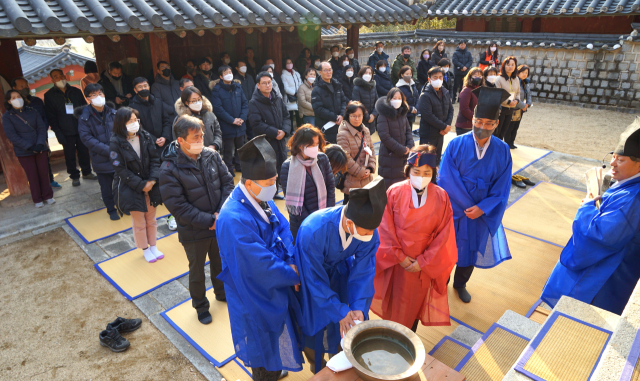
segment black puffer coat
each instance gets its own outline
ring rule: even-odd
[[[347,104],[347,99],[340,82],[334,78],[330,79],[333,91],[329,88],[328,84],[321,78],[317,78],[313,86],[311,101],[315,116],[316,126],[321,129],[327,122],[335,122],[339,115],[343,115]],[[335,126],[324,133],[333,137],[337,136],[338,126]],[[332,143],[336,143],[333,139]]]
[[[176,142],[172,142],[163,153],[160,175],[160,190],[164,204],[176,220],[178,233],[180,242],[192,242],[200,240],[214,238],[216,234],[215,230],[208,230],[216,222],[214,213],[219,212],[224,203],[233,190],[234,184],[232,177],[218,152],[205,147],[196,162],[184,154]]]
[[[346,75],[346,71],[342,73],[342,77],[340,79],[345,97],[346,97],[347,103],[352,100],[353,100],[352,95],[354,84],[354,77],[347,77]]]
[[[388,71],[389,69],[383,73],[376,69],[375,70],[374,79],[376,83],[377,92],[379,97],[386,97],[389,91],[393,87]]]
[[[146,101],[137,95],[133,97],[130,103],[130,107],[137,110],[140,115],[141,127],[156,138],[164,137],[166,141],[163,147],[157,147],[160,156],[163,149],[173,140],[172,133],[172,125],[173,119],[172,115],[175,114],[175,109],[166,105],[166,104],[151,93],[148,100]]]
[[[373,114],[377,119],[378,113],[375,108],[376,101],[378,100],[378,95],[376,87],[376,81],[372,80],[368,82],[360,77],[354,78],[354,84],[352,96],[352,100],[361,102],[365,107],[367,111],[367,115],[364,116],[364,123],[372,134],[376,131],[375,124],[377,122],[368,123],[369,118],[369,114]]]
[[[442,98],[437,94],[435,89],[429,83],[423,90],[418,101],[418,110],[421,115],[420,125],[419,129],[420,133],[420,137],[430,138],[439,136],[441,131],[446,129],[447,125],[451,125],[453,117],[453,106],[451,102],[451,97],[449,91],[443,87],[440,88]]]
[[[407,148],[412,148],[414,144],[410,125],[406,117],[408,110],[403,104],[397,111],[385,98],[380,98],[376,104],[376,108],[379,114],[377,127],[381,142],[379,153],[379,165],[378,174],[386,179],[404,179],[404,168],[408,155],[405,154]]]
[[[139,212],[147,212],[146,200],[143,193],[143,189],[148,181],[157,181],[149,193],[150,202],[153,207],[163,203],[159,188],[160,166],[160,159],[155,146],[155,138],[145,130],[140,129],[138,133],[140,144],[140,157],[135,151],[126,138],[118,135],[112,135],[109,146],[111,162],[115,171],[113,186],[113,195],[116,208],[122,213],[134,211]]]
[[[264,135],[276,153],[278,170],[286,158],[287,154],[286,149],[286,138],[278,140],[277,136],[280,130],[284,131],[285,137],[290,135],[292,131],[291,121],[285,104],[282,98],[277,96],[273,89],[269,98],[265,97],[260,91],[255,91],[249,105],[248,120],[253,130],[255,136]]]
[[[325,183],[327,196],[326,205],[327,208],[335,206],[335,182],[331,166],[328,157],[323,153],[319,153],[317,159],[317,163],[322,173]],[[306,174],[303,209],[299,220],[303,220],[312,213],[318,210],[318,197],[317,188],[311,174],[305,170]],[[291,160],[290,156],[283,164],[280,173],[280,180],[283,190],[286,196],[287,185]]]

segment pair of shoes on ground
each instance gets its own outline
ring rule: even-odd
[[[169,229],[169,230],[173,231],[177,230],[177,223],[174,216],[170,215],[167,218],[167,225]]]
[[[527,185],[532,186],[536,184],[529,179],[529,178],[519,175],[513,175],[512,178],[512,184],[513,184],[517,187],[522,188],[526,188]]]
[[[61,188],[61,186],[58,182],[54,181],[51,181],[50,186],[53,188]]]
[[[56,204],[54,203],[56,202],[54,198],[49,198],[51,199],[48,199],[43,202],[34,203],[36,208],[42,208],[46,202],[47,206],[48,205]]]
[[[206,325],[211,323],[212,321],[212,317],[209,311],[207,309],[206,311],[198,312],[197,314],[199,322]],[[216,295],[215,298],[218,301],[222,302],[226,302],[226,296],[222,295]]]
[[[146,261],[150,263],[153,263],[164,258],[164,254],[157,249],[157,246],[150,246],[146,249],[143,249],[143,254]]]
[[[82,176],[83,180],[96,180],[99,178],[93,173],[88,174],[90,175],[84,175]],[[79,177],[78,179],[72,179],[72,186],[76,187],[81,185]]]
[[[457,292],[459,299],[465,303],[469,303],[471,300],[471,296],[466,289],[466,287],[459,287],[461,288],[454,287],[454,290]]]
[[[125,338],[121,336],[121,333],[125,333],[134,331],[141,327],[142,321],[141,319],[126,319],[119,316],[116,320],[108,324],[105,330],[101,331],[99,335],[100,345],[107,347],[114,352],[121,352],[126,350],[130,346],[130,342]]]

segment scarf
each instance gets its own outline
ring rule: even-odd
[[[300,153],[294,157],[292,157],[288,175],[288,179],[286,191],[285,205],[289,214],[294,215],[301,215],[303,208],[306,177],[306,167],[310,168],[311,174],[317,189],[318,201],[318,210],[326,208],[327,191],[324,179],[320,169],[317,163],[317,158],[304,160]]]

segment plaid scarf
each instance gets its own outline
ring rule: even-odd
[[[311,174],[317,189],[318,199],[318,210],[326,208],[326,204],[327,192],[325,182],[321,171],[317,163],[317,158],[309,159],[306,160],[299,154],[294,157],[292,157],[288,175],[285,203],[288,213],[292,215],[301,215],[303,209],[306,175],[306,167],[310,168]]]

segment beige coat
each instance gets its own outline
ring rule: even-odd
[[[311,98],[312,88],[306,80],[299,86],[297,94],[298,104],[298,110],[300,117],[309,116],[315,116],[312,106],[311,102]]]
[[[376,161],[375,150],[371,140],[369,129],[363,125],[363,129],[365,136],[365,146],[369,147],[374,155],[368,155],[363,149],[358,157],[357,162],[353,159],[357,154],[361,144],[361,139],[362,133],[353,128],[346,120],[343,120],[339,128],[337,136],[337,142],[345,151],[347,155],[347,176],[345,180],[345,186],[342,192],[349,195],[349,188],[362,188],[374,179],[377,165]],[[367,168],[371,169],[371,173],[367,178],[362,178]]]
[[[496,78],[495,84],[497,88],[502,88],[506,90],[511,93],[512,91],[514,94],[514,99],[521,100],[520,91],[520,79],[517,77],[511,80],[511,83],[501,75]],[[507,105],[509,100],[502,103],[503,107],[515,108]]]

